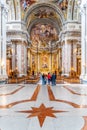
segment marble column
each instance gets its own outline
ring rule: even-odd
[[[1,2],[0,4],[0,76],[1,74],[1,49],[2,41],[1,37],[2,39],[1,33],[2,25],[1,20],[2,22],[2,17],[1,13],[2,15],[1,10],[2,12],[1,7]]]
[[[64,42],[62,44],[62,75],[64,75],[65,71],[65,61],[64,57],[65,53],[65,49]],[[60,68],[59,67],[59,69],[60,69]]]
[[[40,72],[40,53],[38,53],[38,72]]]
[[[76,53],[77,47],[77,45],[74,41],[73,48],[73,69],[76,73],[77,69],[77,57]]]
[[[81,32],[82,30],[81,38],[81,42],[82,40],[81,45],[81,53],[82,51],[81,56],[81,76],[80,74],[81,83],[87,83],[87,1],[85,5],[83,5],[82,12],[81,11],[82,14],[81,16],[82,28]]]
[[[39,56],[38,49],[38,45],[37,47],[37,55],[36,53],[37,59],[37,75],[39,71]]]
[[[58,69],[61,67],[63,66],[60,66],[60,50],[58,50]]]
[[[51,74],[51,53],[49,51],[49,71]]]
[[[85,30],[86,28],[85,33],[85,78],[87,81],[87,5],[86,3],[85,15],[86,13],[85,18]]]
[[[5,5],[0,3],[0,77],[5,79],[6,77],[7,79],[6,68],[6,25],[5,27],[6,23],[6,17],[7,19],[6,8],[3,6]]]
[[[18,43],[20,44],[17,44],[17,68],[19,72],[19,76],[26,75],[27,75],[27,48],[26,44],[22,43]]]
[[[62,75],[69,76],[69,73],[71,69],[71,44],[66,41],[68,40],[65,40],[64,44],[63,42],[62,51]]]
[[[17,44],[14,42],[12,42],[12,71],[14,71],[15,70],[17,66],[16,65],[16,55],[17,57],[16,50]]]
[[[30,66],[30,48],[28,48],[28,59],[27,64],[29,68]]]

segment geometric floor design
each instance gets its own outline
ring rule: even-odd
[[[0,130],[87,130],[87,85],[79,84],[58,84],[55,86],[47,85],[43,86],[40,84],[35,84],[37,85],[31,84],[10,84],[0,85]]]

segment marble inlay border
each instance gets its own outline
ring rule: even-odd
[[[57,99],[55,97],[50,86],[47,86],[48,90],[48,93],[50,101],[55,101],[65,103],[70,105],[74,107],[75,108],[87,108],[87,105],[79,105],[75,103],[69,101]],[[87,130],[87,116],[83,116],[85,124],[84,122],[84,124],[83,128],[80,130]],[[81,96],[81,95],[80,94],[80,96]]]
[[[63,87],[73,94],[83,96],[87,96],[87,94],[82,94],[75,92],[71,89],[66,86],[63,86]]]
[[[56,99],[54,95],[50,86],[47,86],[48,90],[48,93],[50,101],[53,101],[65,103],[70,105],[74,107],[75,108],[87,108],[87,105],[81,105],[83,104],[80,105],[69,101],[58,99]]]
[[[12,108],[14,106],[18,104],[32,101],[36,101],[38,94],[40,90],[40,87],[42,86],[38,85],[33,94],[31,98],[29,99],[17,101],[14,102],[6,105],[0,105],[0,109],[8,108]]]
[[[14,94],[19,91],[23,88],[24,88],[24,86],[20,86],[22,87],[18,88],[15,90],[9,93],[5,94],[0,94],[0,96],[6,96]]]
[[[83,116],[85,124],[84,122],[84,124],[83,128],[80,130],[87,130],[87,116]]]

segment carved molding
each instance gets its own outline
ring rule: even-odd
[[[27,43],[28,45],[28,37],[27,32],[17,31],[7,31],[7,41],[23,41]]]

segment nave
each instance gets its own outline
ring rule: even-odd
[[[41,84],[11,84],[7,84],[3,85],[0,85],[0,130],[87,130],[87,85],[79,84],[57,84],[56,86],[46,85],[42,86]]]

